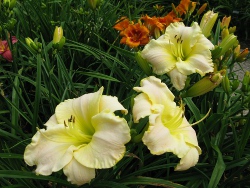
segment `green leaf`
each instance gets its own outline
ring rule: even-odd
[[[167,180],[155,178],[146,177],[138,176],[140,177],[135,177],[124,179],[121,182],[126,185],[150,185],[160,187],[165,187],[170,188],[168,187],[181,188],[188,188],[184,186]]]
[[[218,156],[216,164],[214,170],[213,170],[211,178],[209,182],[208,188],[216,188],[226,168],[226,166],[223,160],[223,158],[219,148],[215,145],[211,145],[213,149],[217,152]]]

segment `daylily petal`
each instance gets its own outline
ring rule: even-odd
[[[185,86],[185,82],[187,78],[188,77],[177,70],[179,69],[175,68],[169,72],[168,75],[170,76],[171,80],[172,83],[174,87],[178,90],[182,90]]]
[[[43,125],[47,126],[47,129],[49,129],[49,128],[57,126],[58,124],[55,114],[51,116],[50,119]]]
[[[171,152],[178,156],[180,158],[184,156],[187,152],[189,148],[185,143],[183,135],[177,135],[173,136],[168,128],[162,124],[161,117],[159,116],[155,118],[155,123],[154,124],[150,124],[148,131],[146,131],[142,139],[143,143],[147,146],[151,153],[156,155],[160,155],[166,152]],[[148,117],[150,118],[154,118],[153,116]]]
[[[67,180],[73,184],[80,185],[87,183],[89,183],[94,177],[95,179],[95,169],[86,167],[81,164],[76,160],[73,158],[70,162],[70,163],[66,165],[63,169],[64,174],[67,176]]]
[[[183,117],[183,120],[181,124],[175,132],[172,132],[172,134],[183,134],[184,136],[184,138],[185,142],[196,147],[198,147],[198,145],[197,136],[195,131],[189,123],[186,118],[187,117]],[[201,153],[201,150],[198,152]]]
[[[152,105],[150,101],[149,100],[148,96],[144,93],[142,93],[140,94],[134,98],[133,115],[134,122],[137,123],[139,122],[139,119],[143,118],[150,115],[152,113],[151,108]]]
[[[74,156],[78,162],[87,167],[100,169],[103,168],[108,168],[113,166],[123,157],[125,152],[125,148],[124,144],[126,144],[130,139],[130,131],[126,121],[124,119],[114,115],[113,113],[109,113],[101,112],[92,118],[92,122],[94,129],[95,127],[95,132],[90,143],[86,146],[81,148],[74,152]]]
[[[160,104],[169,105],[169,102],[174,100],[174,96],[175,97],[172,93],[166,86],[164,83],[161,83],[161,80],[153,76],[151,76],[141,80],[141,84],[140,82],[141,87],[134,87],[133,89],[138,92],[142,92],[148,95],[148,97],[152,104],[156,104],[154,103]]]
[[[191,167],[195,166],[197,164],[199,157],[199,152],[197,148],[195,147],[190,147],[189,151],[187,152],[185,156],[181,158],[180,163],[176,166],[175,171],[181,171],[189,169]]]
[[[24,159],[27,164],[31,166],[36,165],[37,167],[35,171],[38,174],[49,175],[53,172],[58,171],[70,162],[73,157],[73,152],[76,148],[72,143],[67,141],[67,139],[72,140],[65,129],[61,124],[60,128],[47,130],[41,129],[33,136],[32,141],[26,148],[24,154]]]
[[[110,96],[104,95],[102,96],[101,97],[100,101],[99,110],[100,112],[105,111],[114,112],[119,110],[123,112],[125,114],[127,114],[128,111],[120,104],[117,97]]]
[[[75,126],[80,130],[86,134],[92,135],[94,133],[94,129],[91,125],[91,118],[99,112],[99,104],[101,96],[103,91],[103,87],[102,87],[96,92],[83,95],[81,97],[73,99],[69,99],[59,104],[56,108],[55,112],[56,118],[59,124],[65,124],[63,123],[72,117],[76,118],[75,119]]]
[[[152,39],[144,48],[141,53],[141,56],[145,59],[152,64],[153,72],[157,74],[161,75],[168,72],[169,71],[174,68],[176,60],[174,56],[172,55],[171,50],[171,44],[170,46],[168,39],[167,41],[164,37],[160,37],[156,40]]]
[[[5,52],[1,54],[3,58],[10,62],[12,62],[13,61],[12,54],[10,50],[6,50]]]
[[[206,74],[204,73],[213,72],[213,63],[211,57],[211,53],[209,49],[207,49],[207,47],[202,44],[198,44],[193,47],[192,52],[189,53],[193,55],[191,55],[184,61],[180,61],[176,63],[176,66],[178,70],[179,71],[183,74],[185,75],[189,75],[196,72],[203,76]]]

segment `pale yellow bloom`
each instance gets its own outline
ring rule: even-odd
[[[134,90],[141,93],[135,97],[134,101],[133,114],[134,122],[138,122],[142,118],[149,116],[149,128],[144,134],[142,139],[143,143],[147,146],[151,153],[155,155],[160,155],[167,152],[171,152],[181,159],[179,164],[176,166],[175,170],[179,171],[188,169],[196,164],[201,153],[201,149],[198,145],[196,134],[194,130],[186,119],[183,113],[184,113],[183,108],[175,105],[177,104],[174,101],[174,96],[172,93],[164,83],[161,83],[161,80],[153,76],[146,78],[141,81],[141,87],[135,87]]]
[[[114,111],[120,110],[125,113],[127,113],[127,111],[118,101],[116,97],[102,95],[103,89],[101,87],[97,92],[84,95],[78,98],[66,100],[58,105],[55,110],[55,114],[46,123],[46,129],[41,129],[33,136],[31,144],[28,145],[25,150],[24,157],[25,162],[30,166],[36,165],[37,167],[35,171],[38,174],[45,175],[49,175],[53,172],[63,169],[63,172],[71,183],[79,185],[90,182],[95,176],[95,169],[100,169],[113,167],[117,162],[123,158],[125,151],[125,145],[130,139],[130,131],[125,119],[115,115]]]
[[[184,88],[187,76],[194,73],[198,73],[202,76],[209,72],[213,72],[213,66],[211,52],[210,50],[214,48],[214,45],[203,35],[198,23],[194,22],[191,27],[187,27],[181,22],[176,22],[169,25],[166,29],[165,34],[160,37],[156,40],[152,39],[144,48],[141,53],[142,57],[148,61],[152,66],[154,73],[160,75],[167,73],[170,77],[173,85],[176,89],[180,90]]]

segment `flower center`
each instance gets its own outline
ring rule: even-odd
[[[75,141],[76,141],[82,144],[87,144],[91,141],[92,137],[92,135],[89,135],[85,134],[79,129],[77,127],[75,124],[76,124],[75,116],[72,116],[72,114],[68,120],[68,122],[67,124],[64,120],[64,124],[65,128],[68,128],[67,132],[69,132],[67,133],[75,139]]]
[[[173,55],[178,59],[176,60],[182,59],[180,60],[184,60],[185,57],[183,51],[183,41],[182,36],[175,35],[173,42],[173,48],[171,48]]]

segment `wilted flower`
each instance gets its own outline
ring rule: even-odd
[[[141,81],[141,87],[135,87],[134,90],[141,93],[134,98],[134,102],[133,113],[134,122],[138,122],[142,118],[149,116],[149,128],[144,134],[142,139],[143,143],[147,146],[151,153],[155,155],[160,155],[167,152],[171,152],[179,158],[181,158],[180,162],[175,169],[176,171],[186,170],[194,165],[198,162],[199,154],[201,154],[201,150],[198,144],[196,134],[194,130],[188,122],[183,114],[184,112],[183,107],[176,106],[176,104],[174,101],[174,96],[165,84],[161,82],[158,78],[152,76],[147,78],[146,78]]]
[[[125,113],[127,113],[127,111],[118,101],[116,97],[102,95],[103,91],[102,87],[97,92],[84,95],[78,98],[66,100],[58,105],[55,110],[55,114],[46,122],[46,129],[41,129],[33,136],[31,144],[26,147],[24,155],[24,159],[27,164],[31,166],[36,165],[37,167],[35,171],[37,174],[48,175],[59,170],[63,169],[64,174],[68,177],[68,181],[74,184],[80,185],[91,181],[95,176],[95,169],[100,169],[113,167],[117,162],[123,158],[125,151],[125,145],[130,139],[130,132],[126,120],[114,114],[114,111],[120,110]]]
[[[122,38],[120,42],[121,44],[125,44],[129,46],[130,48],[134,48],[139,46],[140,45],[146,45],[149,41],[149,31],[146,26],[139,24],[141,23],[135,23],[137,24],[132,24],[128,25],[128,26],[125,30],[121,31],[120,36],[121,34]]]
[[[141,54],[148,62],[152,64],[153,72],[159,75],[167,73],[170,77],[174,87],[179,90],[184,88],[187,75],[194,73],[198,73],[202,76],[209,72],[213,72],[213,66],[211,52],[210,50],[214,48],[213,44],[203,35],[199,26],[195,21],[191,27],[187,27],[181,22],[171,23],[167,28],[165,34],[160,37],[156,40],[152,39],[144,48]]]
[[[7,40],[3,40],[2,42],[0,39],[0,55],[5,59],[10,62],[14,61],[13,60],[12,54],[9,47]],[[18,41],[14,35],[11,40],[12,44],[16,43]]]

